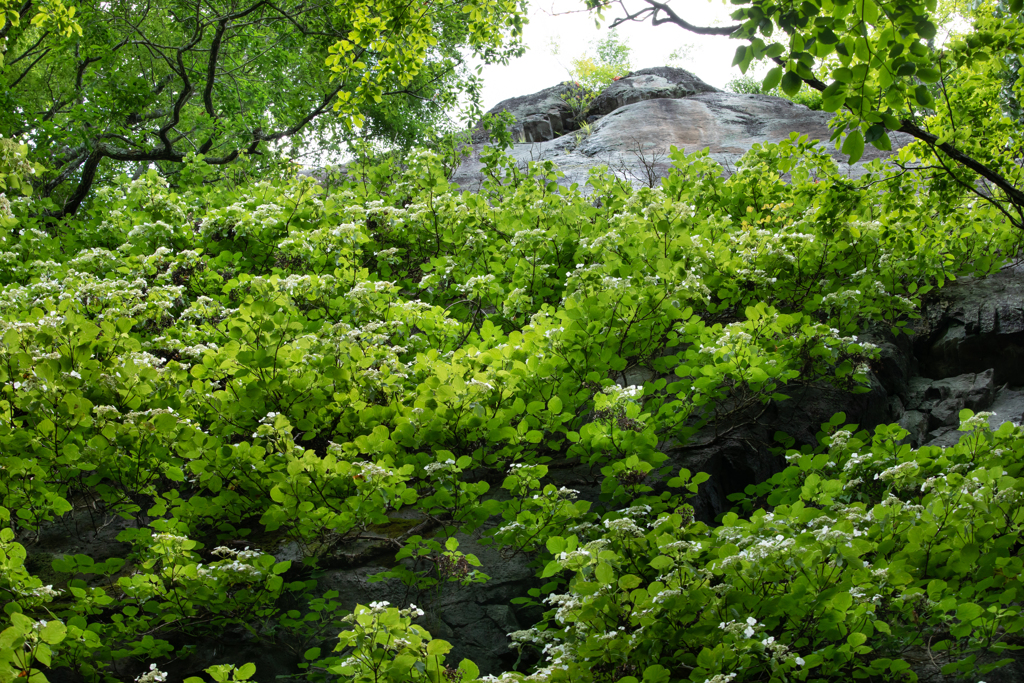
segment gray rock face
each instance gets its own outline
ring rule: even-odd
[[[921,374],[935,379],[993,368],[996,385],[1008,383],[1015,386],[1024,384],[1024,267],[1013,266],[984,279],[965,277],[942,288],[923,306],[922,320],[918,322],[915,352],[919,358]]]
[[[992,402],[985,407],[986,411],[993,413],[988,419],[989,426],[994,430],[998,429],[1004,422],[1012,422],[1018,424],[1024,422],[1024,392],[1005,386],[995,390]],[[940,446],[947,447],[957,444],[964,433],[959,431],[954,427],[944,426],[933,430],[927,438],[922,442],[930,446]]]
[[[784,432],[799,444],[814,444],[821,425],[838,412],[846,413],[846,421],[869,430],[880,424],[898,421],[903,415],[902,400],[888,389],[886,385],[906,383],[905,377],[883,383],[877,376],[871,375],[871,391],[863,394],[851,394],[826,385],[788,387],[782,390],[790,399],[774,403],[762,412],[760,405],[752,415],[739,416],[735,423],[718,425],[718,433],[728,435],[718,438],[710,428],[697,435],[692,442],[676,449],[665,449],[671,460],[671,472],[676,472],[680,467],[711,474],[711,478],[700,487],[694,504],[696,518],[713,524],[716,517],[732,508],[728,495],[744,491],[746,486],[763,481],[785,467],[784,460],[770,451],[780,445],[775,439],[776,431]],[[907,365],[905,351],[889,337],[888,342],[897,365]],[[875,337],[873,343],[885,344],[885,339]],[[862,335],[866,340],[873,335]]]
[[[981,373],[969,373],[937,380],[916,376],[910,379],[906,396],[907,411],[899,423],[911,433],[907,440],[915,447],[930,443],[959,425],[959,412],[966,407],[976,412],[988,409],[996,398],[997,388],[994,381],[995,371],[991,368]],[[1003,420],[992,426],[997,427]]]
[[[899,421],[899,425],[910,433],[907,439],[912,446],[918,446],[929,439],[929,414],[914,410],[910,410],[905,412]]]
[[[591,121],[626,105],[650,99],[686,97],[705,92],[718,92],[715,88],[705,83],[688,71],[670,67],[654,67],[633,72],[615,82],[594,99],[588,110],[576,119],[566,99],[578,87],[568,81],[532,94],[504,100],[486,113],[493,114],[509,111],[517,121],[510,130],[516,143],[535,143],[551,140],[578,129],[582,120]],[[487,142],[487,132],[478,127],[473,136],[474,143]]]
[[[624,106],[647,100],[668,98],[673,99],[688,97],[701,93],[719,92],[716,88],[707,84],[691,73],[682,69],[667,67],[654,67],[633,72],[613,83],[594,99],[587,113],[588,118],[592,116],[604,116]]]
[[[591,168],[604,165],[635,186],[655,186],[670,170],[669,150],[673,146],[688,152],[708,149],[711,157],[721,165],[725,174],[731,174],[739,158],[757,143],[778,143],[796,133],[821,142],[838,163],[841,172],[854,178],[864,173],[863,164],[890,155],[868,146],[862,159],[852,166],[829,142],[831,114],[812,110],[777,97],[719,92],[681,69],[647,69],[614,83],[596,99],[592,110],[610,111],[594,121],[590,134],[570,131],[564,114],[551,99],[560,86],[537,93],[533,104],[518,104],[522,97],[500,104],[495,110],[503,108],[524,117],[513,131],[517,138],[534,141],[516,144],[510,154],[521,163],[552,160],[565,175],[563,184],[585,184]],[[454,175],[453,181],[470,191],[478,189],[482,180],[480,154],[486,142],[478,138],[471,153]],[[910,142],[910,136],[896,133],[890,135],[895,149]],[[567,133],[556,137],[558,128]]]
[[[491,114],[509,112],[515,117],[516,123],[511,129],[514,141],[522,143],[540,142],[553,139],[579,126],[574,123],[571,109],[563,97],[572,92],[573,86],[567,83],[563,83],[532,94],[504,100],[486,113]],[[473,135],[474,143],[486,142],[488,133],[479,126]]]

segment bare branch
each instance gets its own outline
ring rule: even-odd
[[[691,24],[683,19],[671,9],[667,3],[663,3],[656,0],[644,0],[649,6],[633,13],[629,13],[622,2],[619,3],[626,15],[613,21],[609,28],[614,28],[630,21],[645,21],[650,17],[652,25],[673,24],[693,33],[701,35],[711,35],[730,36],[742,26],[736,25],[727,27],[699,26]],[[660,17],[658,13],[663,13],[665,17]]]

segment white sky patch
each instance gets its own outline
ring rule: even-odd
[[[529,21],[524,30],[527,53],[506,66],[495,65],[485,66],[482,72],[484,109],[488,110],[504,99],[530,94],[569,79],[568,69],[572,59],[586,52],[592,42],[606,35],[608,26],[622,11],[608,10],[602,28],[595,27],[594,16],[582,11],[582,0],[538,0],[530,4]],[[723,36],[700,36],[670,24],[655,27],[647,23],[630,22],[618,28],[620,38],[627,40],[632,49],[632,61],[635,69],[667,65],[671,52],[685,46],[692,46],[689,58],[684,62],[673,65],[685,68],[715,87],[723,88],[726,82],[740,75],[738,67],[730,67],[736,47],[741,43]],[[719,0],[677,0],[671,7],[683,18],[694,25],[729,25],[734,22],[728,17],[734,7]],[[558,55],[552,55],[551,42],[558,44]],[[629,6],[635,11],[640,5],[635,3]]]

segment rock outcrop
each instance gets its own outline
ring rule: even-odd
[[[935,379],[993,368],[995,384],[1024,385],[1024,266],[1012,266],[984,279],[966,277],[948,284],[926,303],[922,310],[922,319],[917,326],[916,353],[920,359],[922,376]]]
[[[505,100],[489,110],[486,114],[510,113],[516,120],[510,130],[516,143],[536,143],[552,140],[565,134],[579,129],[584,121],[591,123],[623,106],[653,99],[673,99],[719,91],[687,71],[670,67],[654,67],[633,72],[611,84],[590,103],[586,111],[574,113],[569,102],[581,88],[570,82],[565,82],[538,92]],[[487,132],[478,126],[473,135],[473,143],[486,143]]]
[[[655,67],[636,71],[614,82],[594,99],[586,113],[587,120],[595,119],[608,114],[622,107],[647,100],[684,98],[703,93],[715,93],[719,91],[686,70],[669,67]]]
[[[911,446],[950,445],[958,441],[959,412],[965,408],[993,411],[992,426],[1024,419],[1024,373],[1024,267],[1015,267],[985,279],[963,278],[935,292],[927,299],[912,336],[863,335],[881,349],[868,394],[853,395],[819,385],[786,389],[790,399],[739,417],[735,424],[699,434],[688,444],[664,447],[674,472],[681,467],[712,474],[694,501],[697,517],[709,522],[730,508],[728,496],[779,471],[786,463],[773,451],[775,430],[784,430],[800,444],[813,442],[821,424],[840,411],[863,429],[898,421],[908,432]],[[668,148],[673,145],[691,152],[706,148],[728,173],[740,156],[757,143],[782,141],[793,133],[827,141],[829,114],[813,111],[780,98],[719,92],[683,70],[662,68],[638,71],[608,87],[590,106],[591,131],[585,136],[563,97],[572,87],[565,84],[503,102],[492,111],[509,111],[517,120],[511,132],[519,142],[511,153],[521,161],[553,159],[566,175],[566,182],[583,182],[592,167],[603,163],[636,185],[653,185],[669,170]],[[539,614],[510,604],[536,584],[535,569],[525,554],[508,557],[470,537],[459,537],[461,550],[478,556],[491,581],[462,587],[452,585],[420,594],[395,581],[372,581],[394,556],[373,548],[317,573],[319,591],[336,591],[344,609],[384,599],[398,606],[414,601],[427,611],[422,623],[435,635],[455,645],[450,661],[471,658],[485,674],[510,669],[518,655],[508,647],[507,633],[532,625]],[[260,647],[244,632],[209,641],[172,670],[178,680],[212,662],[225,661],[228,650],[236,660],[257,662],[263,680],[287,676],[299,661],[299,650]],[[28,549],[38,565],[60,555],[88,551],[96,560],[128,552],[115,536],[126,525],[119,520],[98,530],[87,547],[55,527]],[[581,497],[597,501],[601,480],[585,467],[551,470],[557,484],[579,489]],[[487,137],[479,130],[471,155],[454,178],[465,189],[476,189],[481,181],[479,156]],[[843,171],[857,176],[865,162],[885,156],[869,147],[862,161],[851,166],[834,154]],[[1024,667],[1017,664],[990,675],[991,682],[1022,680]],[[302,559],[283,546],[275,551],[279,559]],[[628,383],[639,384],[651,377],[628,376]],[[893,136],[896,146],[907,143],[907,137]],[[326,639],[321,646],[329,650],[335,642]],[[919,672],[932,665],[922,660]]]
[[[531,143],[554,139],[569,131],[579,127],[574,121],[572,111],[565,98],[573,92],[573,86],[569,83],[563,83],[532,94],[508,99],[489,110],[486,114],[510,113],[516,121],[510,130],[516,143]],[[473,134],[473,143],[482,144],[488,140],[488,132],[479,125]]]
[[[614,83],[596,97],[582,119],[588,121],[589,129],[581,130],[561,96],[572,89],[568,83],[500,103],[490,112],[509,111],[517,120],[511,131],[517,143],[509,153],[520,162],[553,160],[565,175],[563,182],[584,184],[591,169],[602,164],[636,186],[655,186],[669,170],[668,150],[673,146],[691,152],[707,148],[726,174],[731,173],[740,157],[756,143],[777,143],[795,133],[823,142],[845,174],[855,177],[864,173],[863,164],[889,155],[868,145],[862,159],[853,165],[828,142],[831,132],[827,125],[832,116],[777,97],[721,92],[684,70],[662,67],[634,72]],[[477,130],[471,152],[452,179],[465,189],[476,190],[482,181],[480,155],[487,143],[485,132]],[[907,144],[911,138],[903,133],[890,134],[895,149]]]

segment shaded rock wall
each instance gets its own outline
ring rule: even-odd
[[[1024,265],[1007,268],[987,278],[981,279],[966,277],[948,284],[924,304],[914,349],[920,359],[922,376],[934,379],[970,372],[982,372],[989,368],[994,368],[994,383],[999,384],[1024,385]]]

